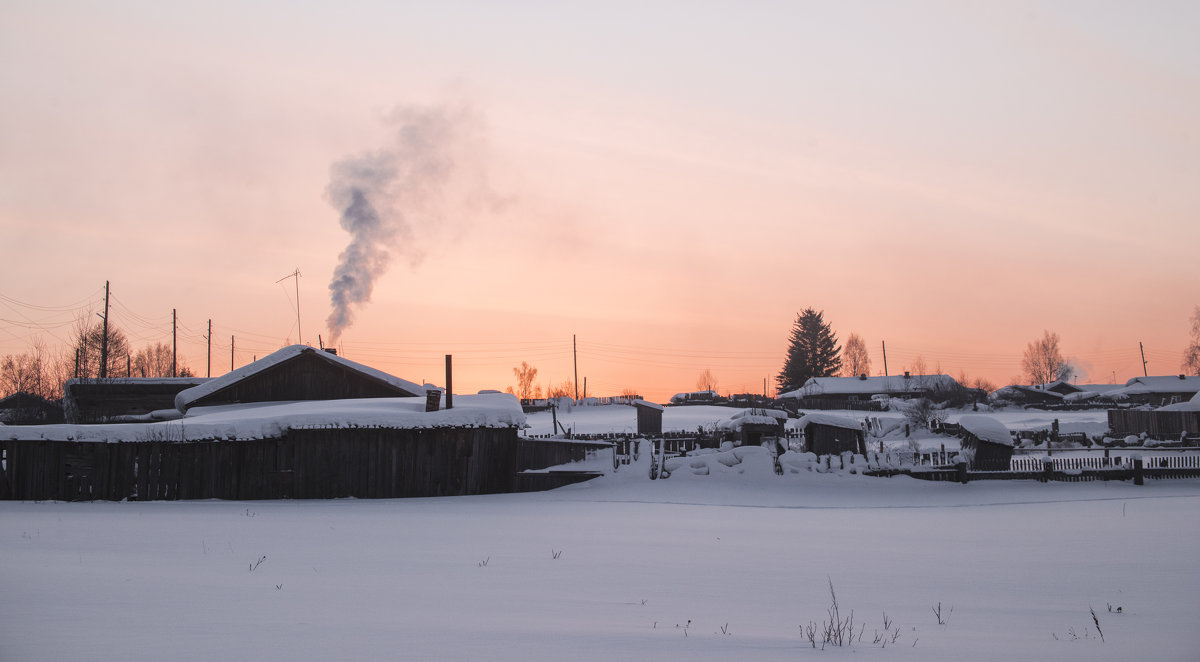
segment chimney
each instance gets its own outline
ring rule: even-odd
[[[331,347],[326,347],[328,348],[323,348],[323,351],[332,355],[337,355],[337,351],[335,348]]]
[[[905,379],[909,379],[910,377],[910,373],[909,371],[905,371],[904,373],[904,377]]]

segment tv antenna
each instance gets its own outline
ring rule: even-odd
[[[289,278],[293,278],[295,281],[295,286],[296,298],[295,303],[297,315],[298,344],[303,344],[300,317],[300,310],[298,290],[298,279],[301,275],[297,267],[292,274],[290,274],[276,281],[276,283],[280,283]]]

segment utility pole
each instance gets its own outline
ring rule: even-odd
[[[886,341],[881,341],[882,345],[883,357],[883,362],[885,377],[889,376],[888,375],[887,367],[886,348]]]
[[[278,283],[289,278],[294,278],[295,280],[296,303],[297,321],[298,344],[303,344],[301,327],[300,308],[298,290],[298,279],[301,275],[297,267],[292,274],[290,274],[276,281]]]
[[[107,377],[108,343],[109,341],[108,332],[109,302],[110,295],[109,281],[106,281],[105,292],[105,306],[103,320],[103,330],[101,360],[99,372],[99,376],[102,380]]]
[[[575,400],[578,401],[579,399],[578,371],[577,366],[577,352],[576,337],[573,333],[573,351],[574,373],[574,380]],[[586,387],[585,389],[585,397],[586,395]]]
[[[231,366],[230,371],[232,372],[234,369],[234,363],[235,341],[235,336],[231,336]]]
[[[446,394],[445,398],[446,404],[446,409],[453,409],[452,380],[452,354],[445,354],[445,366]]]
[[[212,331],[211,318],[208,321],[208,332],[206,337],[207,343],[207,354],[206,377],[211,379],[211,351]]]
[[[1143,343],[1139,340],[1139,347],[1141,354],[1142,362],[1143,364],[1144,376],[1148,376],[1147,363],[1144,353],[1144,348]]]
[[[172,309],[172,365],[171,376],[172,378],[176,377],[177,355],[177,322],[176,309]]]

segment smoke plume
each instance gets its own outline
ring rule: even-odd
[[[385,273],[394,255],[406,259],[413,268],[420,264],[430,243],[442,229],[449,209],[472,206],[489,197],[481,165],[482,142],[479,138],[480,120],[467,108],[446,106],[397,108],[385,121],[394,128],[393,141],[379,150],[345,158],[332,166],[327,198],[340,215],[340,224],[350,235],[350,242],[341,254],[330,284],[332,311],[327,320],[332,345],[353,322],[353,307],[369,302],[376,279]],[[455,217],[464,218],[465,209]]]

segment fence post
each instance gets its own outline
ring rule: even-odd
[[[963,484],[968,484],[967,463],[964,461],[959,461],[956,465],[957,479]]]
[[[1049,482],[1053,480],[1053,459],[1047,457],[1043,459],[1043,469],[1042,482]]]
[[[1144,472],[1143,459],[1140,455],[1133,458],[1134,473],[1134,485],[1144,485]]]

